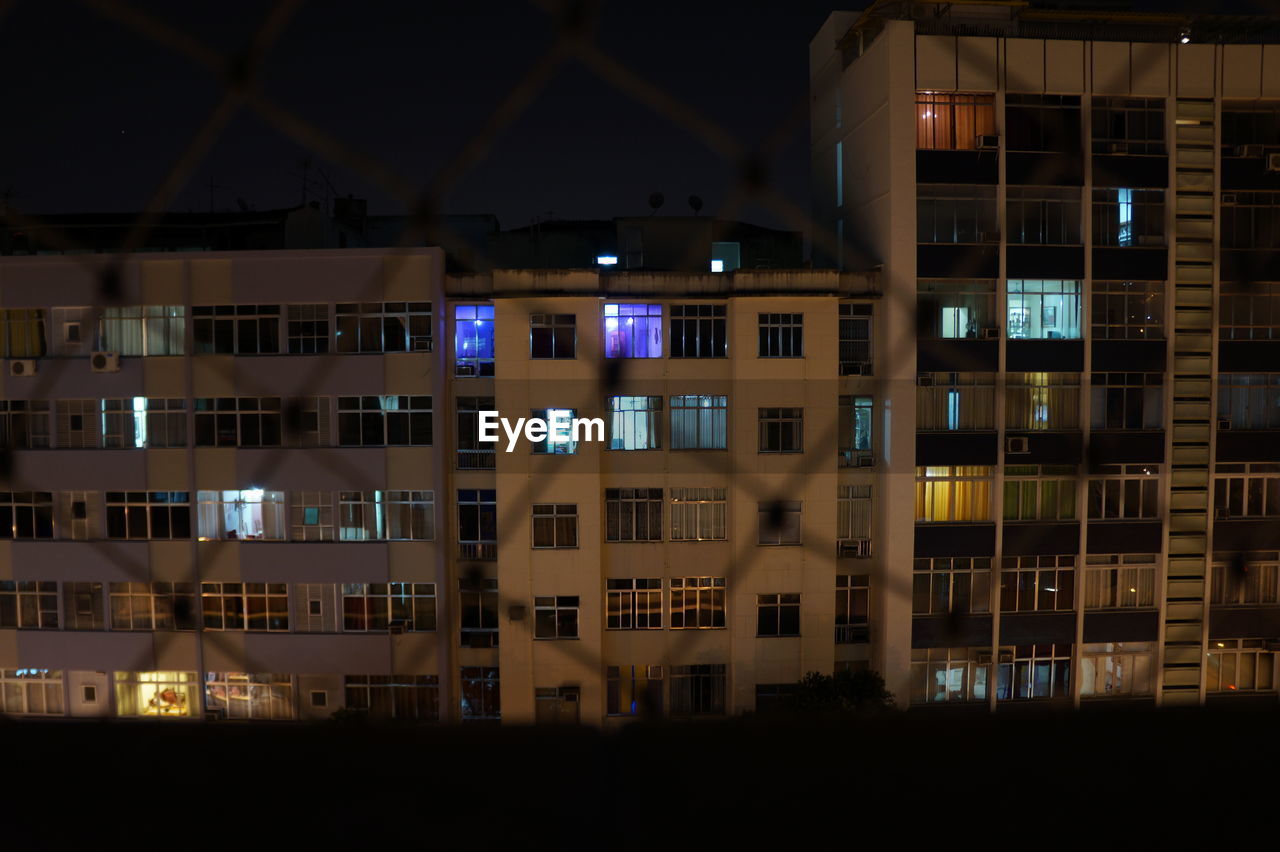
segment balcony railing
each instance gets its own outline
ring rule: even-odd
[[[456,465],[458,470],[492,470],[496,468],[496,451],[485,449],[457,449]]]
[[[464,560],[479,561],[497,561],[497,542],[471,542],[459,544],[459,558]]]
[[[836,625],[835,630],[835,644],[856,644],[867,643],[869,640],[869,626],[864,623],[862,624]]]

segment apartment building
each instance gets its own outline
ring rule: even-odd
[[[1037,8],[1031,4],[899,2],[832,14],[811,45],[812,143],[816,219],[815,258],[833,267],[878,267],[883,285],[878,335],[896,341],[877,365],[877,404],[895,416],[877,461],[876,553],[889,573],[871,595],[886,632],[870,659],[912,707],[969,705],[996,709],[1043,703],[1275,701],[1280,626],[1278,385],[1280,361],[1280,29],[1276,18],[1164,15]]]
[[[181,719],[315,720],[352,712],[401,719],[477,722],[577,721],[610,725],[642,715],[724,715],[776,705],[806,671],[867,666],[876,618],[868,600],[878,563],[870,529],[878,434],[873,419],[875,276],[829,270],[704,272],[524,270],[446,277],[440,249],[265,251],[0,258],[0,344],[5,362],[0,430],[5,491],[0,501],[0,712],[12,715]],[[602,420],[602,432],[577,441],[483,442],[478,427],[484,410],[512,419],[563,412]]]

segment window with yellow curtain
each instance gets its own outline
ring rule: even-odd
[[[921,149],[956,150],[971,150],[976,148],[978,135],[995,135],[994,94],[952,93],[923,91],[917,93],[917,146]]]
[[[988,466],[932,466],[916,468],[916,522],[970,522],[991,520],[991,502],[992,468]]]
[[[1076,373],[1012,372],[1007,375],[1005,392],[1007,428],[1022,430],[1073,430],[1079,428],[1080,376]]]
[[[41,357],[46,354],[46,339],[44,321],[44,311],[40,309],[0,309],[0,355],[5,358],[32,358]]]

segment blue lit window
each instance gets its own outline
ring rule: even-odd
[[[576,415],[576,409],[535,409],[531,416],[548,422],[548,433],[545,439],[531,442],[531,452],[535,454],[576,454],[578,441],[573,440],[571,424]],[[561,425],[553,434],[551,429],[553,417]]]
[[[494,307],[486,305],[463,306],[456,307],[455,320],[455,376],[494,376]]]
[[[662,354],[662,306],[646,304],[604,304],[605,339],[605,358],[660,358]]]

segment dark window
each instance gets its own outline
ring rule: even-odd
[[[572,359],[576,357],[576,316],[572,314],[532,314],[530,318],[531,322],[531,357],[535,359]]]
[[[726,306],[714,304],[695,304],[691,305],[674,305],[670,306],[671,318],[671,358],[727,358],[727,329]]]

